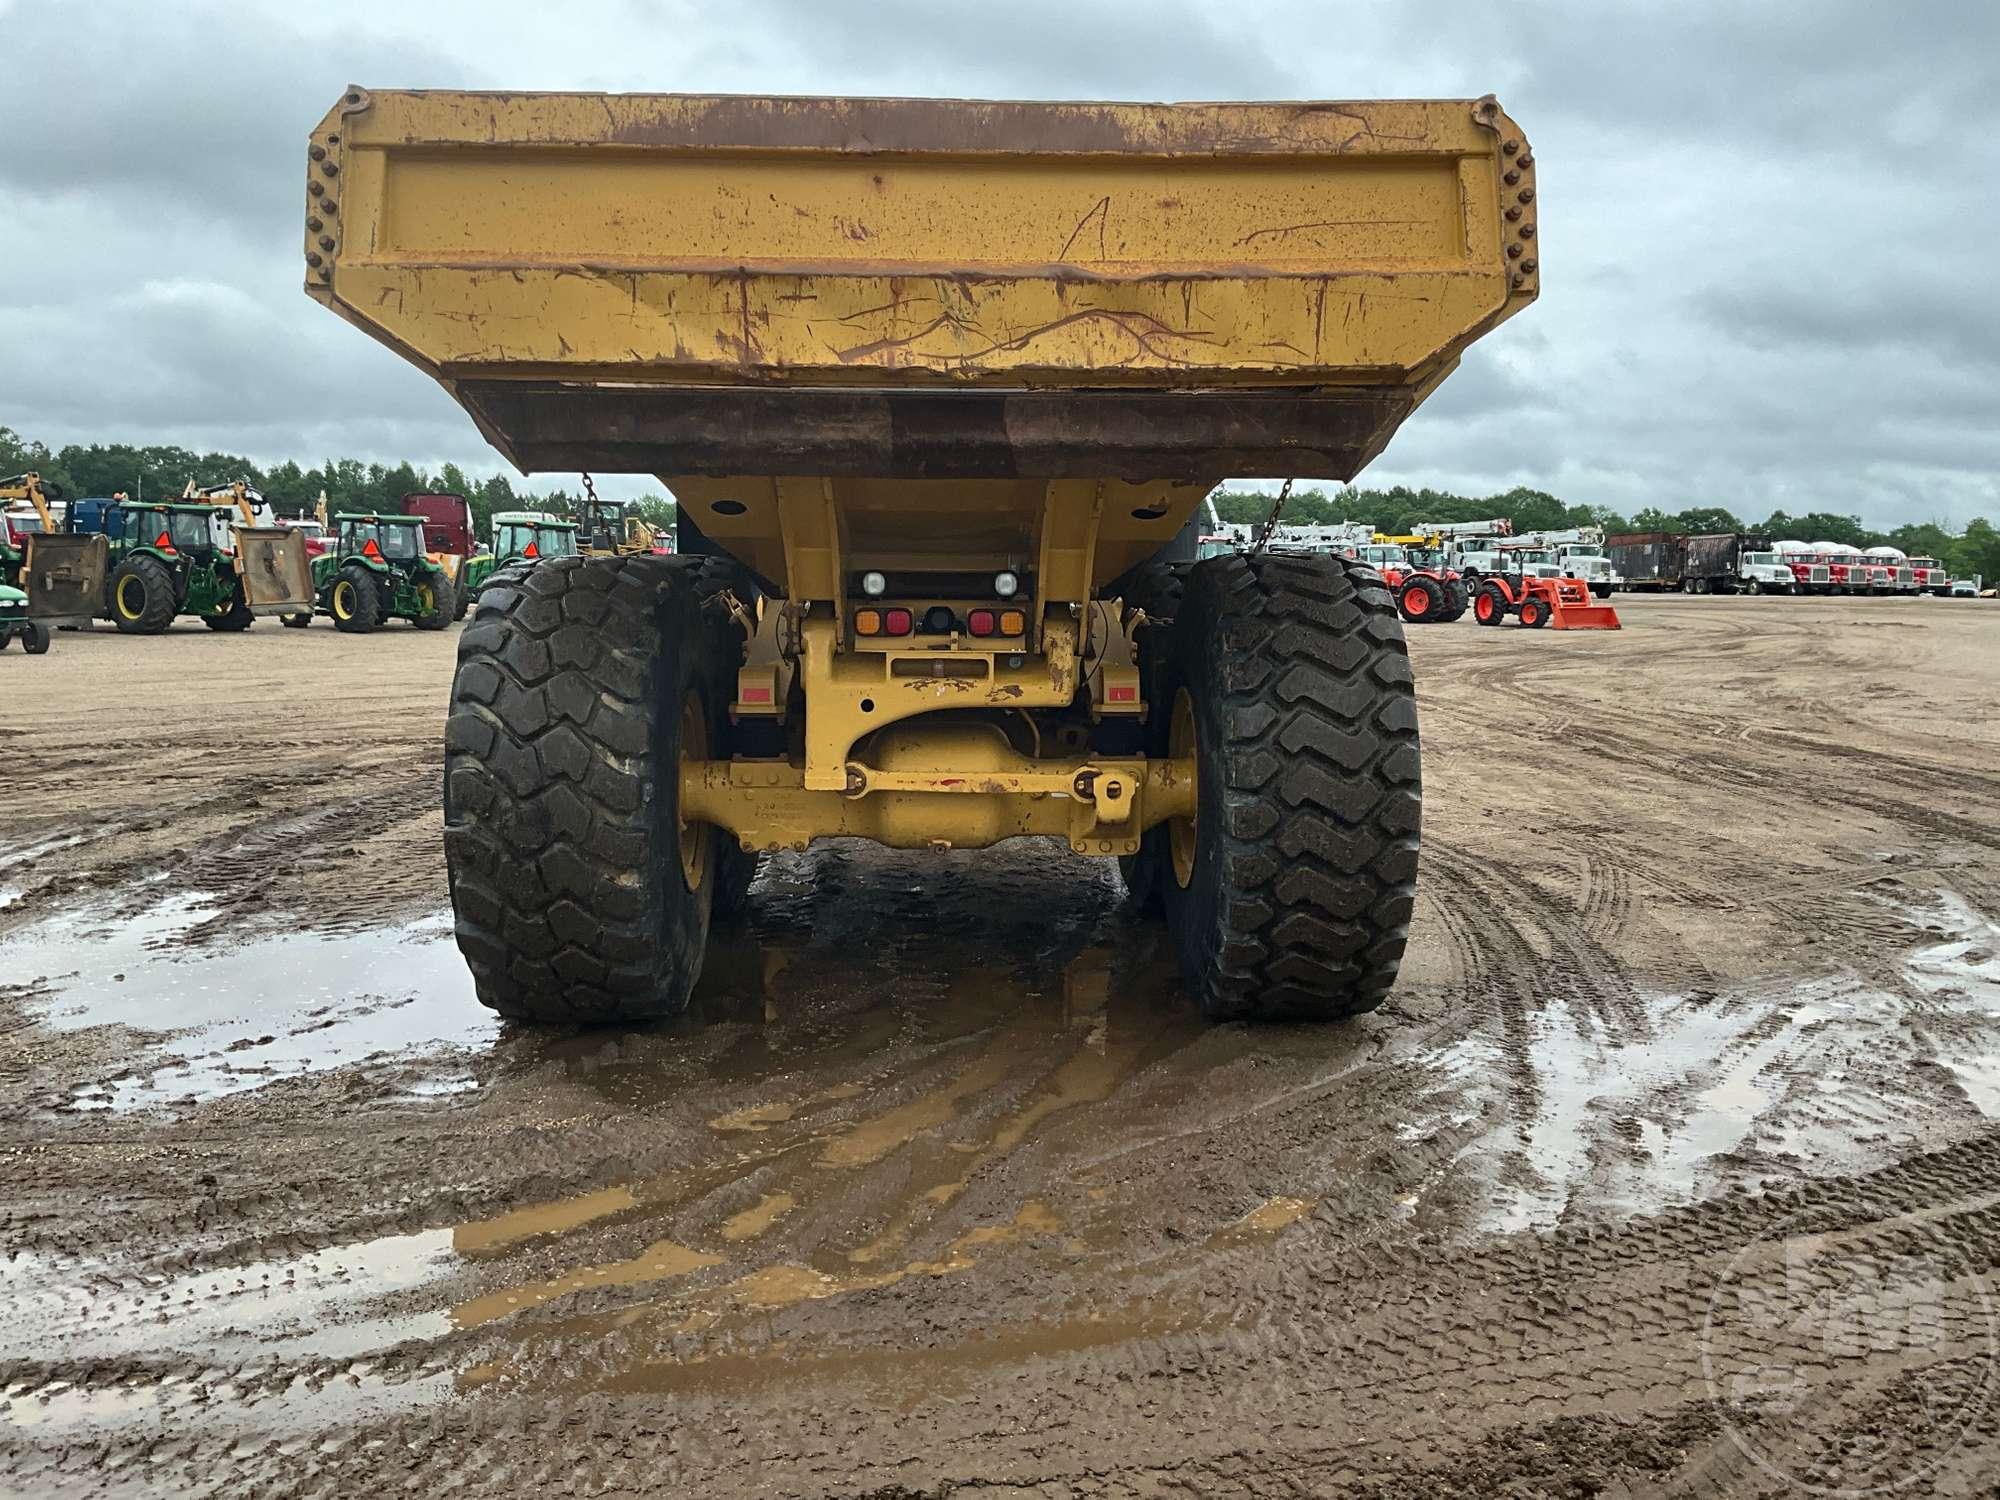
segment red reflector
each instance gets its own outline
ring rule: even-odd
[[[996,627],[996,615],[992,610],[978,609],[970,612],[967,617],[967,627],[969,634],[975,637],[985,637],[994,634]]]
[[[363,555],[374,559],[380,559],[381,553],[376,540],[371,539],[364,544]]]
[[[522,554],[524,558],[539,558],[539,552],[536,543],[530,542],[527,546]]]
[[[156,548],[169,551],[173,550],[168,532],[163,530],[158,536],[154,544]]]
[[[1107,689],[1107,700],[1115,702],[1124,701],[1128,702],[1137,700],[1137,690],[1135,686],[1112,684]]]
[[[906,609],[890,609],[885,612],[884,621],[884,634],[899,636],[912,634],[914,626],[912,612]]]
[[[772,697],[771,688],[764,686],[744,687],[741,693],[741,701],[746,702],[769,703]]]

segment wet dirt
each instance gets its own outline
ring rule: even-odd
[[[1411,962],[1385,1010],[1340,1029],[1206,1027],[1178,991],[1167,934],[1127,909],[1114,866],[1035,842],[938,857],[838,842],[767,864],[745,924],[718,931],[691,1014],[645,1032],[542,1034],[498,1026],[473,1004],[444,913],[437,750],[452,634],[74,635],[8,670],[0,740],[19,773],[0,820],[0,1490],[31,1495],[409,1493],[1643,1494],[1973,1489],[2000,1466],[1993,1289],[2000,1227],[2000,611],[1942,601],[1622,600],[1618,635],[1438,627],[1413,632],[1426,739],[1426,850]],[[1790,1297],[1843,1310],[1833,1333],[1781,1311]]]

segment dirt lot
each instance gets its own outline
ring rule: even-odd
[[[838,1493],[1736,1494],[1889,1487],[1968,1493],[1999,1472],[2000,1165],[2000,608],[1954,601],[1623,600],[1619,635],[1434,627],[1415,633],[1429,792],[1420,914],[1404,979],[1384,1012],[1341,1029],[1206,1028],[1181,999],[1162,934],[1126,911],[1115,868],[1034,843],[945,857],[836,844],[768,867],[748,926],[718,933],[694,1016],[643,1035],[505,1031],[478,1009],[449,938],[437,805],[450,634],[63,635],[47,658],[0,657],[0,1184],[0,1490],[23,1494]]]

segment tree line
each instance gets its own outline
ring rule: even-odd
[[[308,468],[290,460],[267,470],[236,454],[200,453],[172,445],[90,444],[51,450],[0,425],[0,477],[33,469],[72,496],[106,496],[122,490],[135,499],[177,496],[190,478],[204,485],[243,478],[259,489],[282,515],[309,515],[323,490],[333,511],[396,510],[404,494],[431,490],[466,495],[483,536],[495,511],[532,508],[570,514],[582,496],[567,489],[519,490],[503,472],[477,478],[449,463],[434,474],[405,462],[394,466],[335,458]],[[1982,575],[1989,583],[2000,579],[2000,534],[1986,518],[1975,519],[1958,535],[1934,523],[1909,523],[1886,532],[1867,529],[1855,516],[1816,512],[1795,516],[1779,510],[1753,525],[1721,506],[1693,507],[1673,513],[1650,507],[1627,517],[1605,506],[1567,504],[1551,493],[1523,486],[1485,497],[1470,497],[1428,488],[1343,486],[1332,491],[1296,488],[1285,502],[1284,519],[1297,523],[1364,521],[1394,535],[1411,531],[1419,523],[1506,519],[1517,532],[1598,526],[1610,533],[1625,531],[1746,532],[1777,540],[1830,541],[1859,548],[1887,543],[1914,555],[1939,557],[1955,576]],[[1272,494],[1223,488],[1212,496],[1221,520],[1260,523],[1271,513]],[[664,494],[637,502],[637,512],[656,527],[673,524],[674,503]]]
[[[1295,489],[1285,502],[1283,520],[1304,525],[1361,520],[1389,534],[1409,534],[1421,523],[1506,519],[1517,533],[1598,526],[1608,534],[1655,531],[1690,534],[1737,531],[1770,540],[1828,541],[1857,548],[1890,544],[1911,555],[1938,557],[1956,577],[1982,576],[1989,584],[2000,580],[2000,533],[1986,517],[1972,520],[1963,533],[1953,534],[1934,522],[1908,523],[1886,532],[1866,528],[1856,516],[1819,512],[1794,515],[1778,509],[1760,521],[1751,522],[1720,506],[1693,507],[1673,513],[1652,506],[1627,517],[1604,505],[1569,505],[1548,492],[1523,486],[1481,498],[1406,486],[1378,489],[1344,486],[1334,490]],[[1221,520],[1239,523],[1260,523],[1270,515],[1275,495],[1222,488],[1212,497]]]

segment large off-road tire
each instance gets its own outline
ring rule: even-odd
[[[1393,985],[1405,945],[1417,880],[1421,791],[1417,710],[1401,621],[1391,595],[1372,568],[1334,556],[1235,556],[1204,561],[1191,571],[1174,634],[1166,704],[1169,752],[1197,757],[1198,804],[1193,819],[1171,821],[1165,899],[1188,986],[1204,1014],[1216,1020],[1333,1020],[1375,1009]]]
[[[124,633],[150,635],[165,632],[177,612],[173,577],[165,565],[155,558],[143,555],[127,558],[116,566],[107,585],[109,612],[117,628]]]
[[[418,585],[419,598],[424,598],[424,591],[428,590],[429,606],[421,610],[413,622],[417,629],[431,631],[442,630],[454,622],[459,613],[456,589],[452,580],[439,568],[431,572],[430,576]]]
[[[1473,611],[1476,623],[1485,626],[1498,626],[1504,623],[1508,612],[1508,603],[1506,594],[1499,584],[1489,581],[1480,586],[1474,600]]]
[[[728,705],[719,684],[734,681],[742,636],[702,605],[705,558],[640,556],[550,559],[530,569],[502,571],[487,583],[460,638],[446,737],[445,842],[458,939],[482,1003],[510,1018],[540,1022],[583,1023],[653,1020],[682,1012],[701,967],[720,869],[715,828],[679,824],[679,763],[728,753],[719,736]]]
[[[30,620],[23,626],[22,641],[24,652],[31,655],[47,654],[51,644],[51,634],[47,626],[38,621]]]
[[[381,590],[371,569],[350,562],[335,577],[329,593],[329,610],[337,629],[345,633],[370,633],[379,627],[382,617]]]
[[[1169,706],[1159,695],[1166,690],[1166,662],[1171,650],[1173,623],[1182,601],[1190,563],[1156,560],[1139,569],[1122,587],[1125,604],[1143,611],[1146,617],[1136,633],[1137,661],[1147,713],[1143,743],[1147,756],[1165,755]],[[1138,854],[1118,856],[1119,869],[1134,908],[1143,912],[1158,912],[1163,906],[1162,882],[1170,878],[1168,835],[1165,825],[1157,825],[1143,834]]]
[[[242,596],[238,593],[227,610],[219,614],[203,616],[203,623],[211,630],[221,632],[239,632],[249,629],[255,620],[255,616]]]

